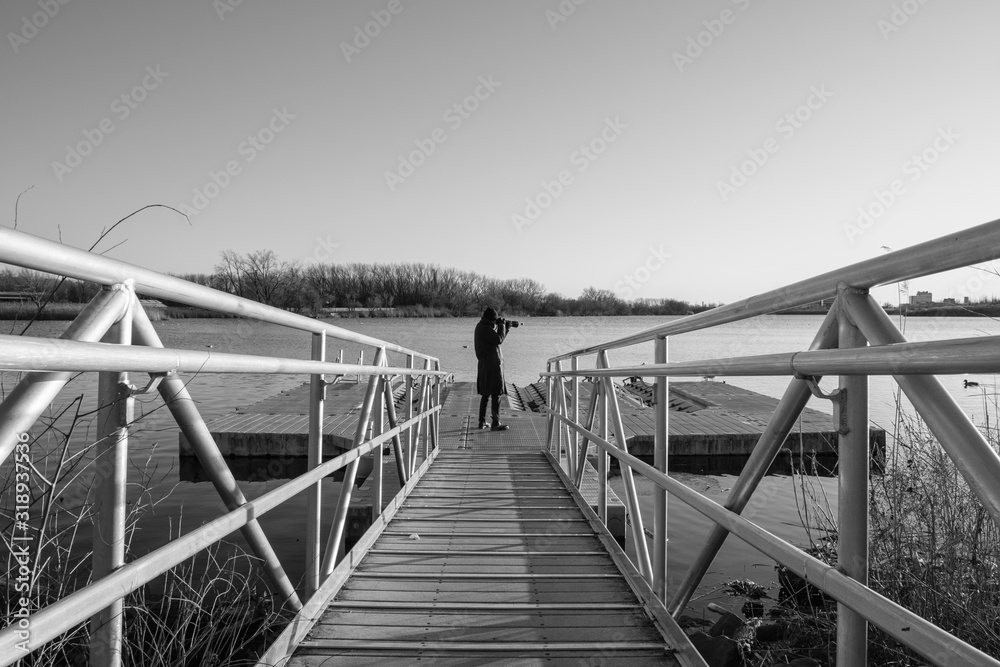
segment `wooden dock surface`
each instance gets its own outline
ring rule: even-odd
[[[668,444],[669,456],[749,456],[779,403],[777,399],[724,382],[704,381],[700,382],[674,382],[669,384]],[[788,439],[794,439],[794,454],[819,455],[836,455],[838,438],[832,415],[806,407]],[[631,453],[637,456],[652,456],[655,427],[654,410],[631,398],[626,390],[619,402],[626,439]],[[872,452],[884,452],[885,435],[882,429],[871,429]],[[545,383],[531,384],[530,395],[537,395],[540,403],[548,402]],[[586,408],[590,396],[589,383],[581,382],[581,415]]]
[[[609,534],[566,486],[545,452],[535,449],[460,449],[455,442],[439,454],[288,661],[288,666],[385,665],[485,665],[489,664],[580,665],[597,658],[602,665],[680,665],[674,652],[678,643],[686,655],[693,650],[669,616],[650,610],[633,588],[637,575]]]
[[[275,646],[289,644],[294,648],[260,665],[304,666],[369,665],[610,665],[677,665],[706,666],[684,633],[654,599],[614,537],[595,515],[591,501],[574,488],[545,449],[545,415],[517,410],[503,416],[512,429],[500,433],[475,429],[479,399],[470,383],[456,383],[448,390],[440,416],[440,446],[421,477],[387,506],[367,536],[339,563],[315,611],[296,625],[310,629],[297,643],[285,636]],[[387,464],[384,490],[388,497],[400,488]],[[608,507],[620,509],[624,527],[624,509],[612,492]]]
[[[778,400],[728,383],[704,381],[670,383],[668,428],[670,456],[694,457],[749,456],[777,406]],[[308,383],[208,422],[208,427],[224,455],[232,457],[305,457],[308,439]],[[472,382],[445,384],[445,392],[454,391],[458,394],[441,416],[463,447],[520,448],[545,438],[546,387],[542,382],[521,386],[509,385],[510,395],[504,398],[503,419],[518,433],[531,434],[523,443],[515,433],[501,437],[475,428],[478,417],[479,397]],[[357,420],[366,384],[338,383],[328,387],[324,423],[324,458],[331,458],[350,448],[357,426]],[[836,456],[837,436],[831,415],[806,407],[792,432],[794,454]],[[655,425],[654,412],[624,391],[619,403],[630,453],[641,457],[652,456]],[[884,452],[885,431],[872,429],[872,452]],[[581,413],[585,411],[589,397],[589,382],[581,383]],[[192,456],[191,448],[181,433],[180,452],[182,457]],[[403,389],[396,387],[397,413],[402,414]]]
[[[301,385],[207,422],[207,426],[223,455],[237,457],[306,457],[308,445],[309,382]],[[351,448],[367,383],[339,382],[328,386],[324,412],[323,439],[323,458],[332,458]],[[182,433],[179,437],[180,456],[193,456],[193,450]],[[402,411],[404,387],[397,385],[394,391],[397,410]]]

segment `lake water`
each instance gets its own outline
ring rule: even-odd
[[[130,481],[140,481],[140,469],[154,470],[156,506],[140,523],[132,544],[138,554],[162,544],[170,532],[187,531],[221,514],[226,509],[210,484],[180,482],[177,428],[155,398],[143,398],[136,413],[144,415],[130,443],[131,458]],[[672,318],[657,317],[598,317],[594,318],[530,318],[511,331],[503,346],[507,380],[522,385],[537,380],[549,356],[650,328]],[[822,320],[821,316],[783,316],[726,325],[708,331],[676,336],[670,340],[670,361],[675,361],[802,350],[810,344]],[[165,346],[184,348],[305,358],[310,356],[310,335],[264,324],[231,319],[194,319],[157,322],[156,327]],[[334,319],[333,324],[436,356],[458,381],[475,381],[476,362],[471,339],[476,319]],[[308,378],[291,376],[201,374],[187,377],[189,389],[206,421],[303,383]],[[744,513],[779,536],[800,544],[805,542],[794,479],[781,475],[767,477]],[[727,580],[750,578],[775,590],[774,565],[756,551],[731,538],[703,584],[693,610],[698,613],[708,601],[731,602],[719,590]],[[294,582],[302,576],[304,496],[262,517],[261,522]],[[677,583],[709,531],[709,522],[676,500],[669,504],[669,582]],[[908,339],[921,340],[1000,334],[1000,323],[986,318],[911,318],[906,324]],[[945,386],[976,423],[982,423],[986,404],[994,402],[994,376],[968,376],[981,384],[978,389],[963,389],[961,377],[942,377]],[[894,385],[890,378],[871,378],[871,421],[890,429],[894,412]],[[724,502],[735,476],[684,476],[683,480],[717,502]],[[84,406],[91,409],[96,399],[96,375],[80,375],[63,391],[59,405],[81,394]],[[715,378],[775,397],[781,397],[788,378]],[[653,363],[652,343],[610,352],[613,365]],[[359,347],[329,339],[327,357],[335,360],[342,349],[346,362],[358,360]],[[281,484],[282,480],[240,483],[248,499],[258,496]],[[56,336],[67,326],[65,322],[39,322],[30,329],[30,336]],[[836,511],[836,479],[819,480],[832,512]],[[644,516],[652,514],[651,487],[640,487]],[[335,503],[337,483],[325,479],[325,497]],[[829,402],[811,399],[811,408],[831,413]],[[20,332],[20,326],[0,321],[0,332]],[[14,375],[2,373],[3,390],[10,390]],[[404,365],[402,357],[390,355],[391,365]],[[835,387],[836,377],[823,381],[826,390]],[[370,362],[373,352],[368,347],[364,357]],[[238,533],[228,539],[241,544]]]

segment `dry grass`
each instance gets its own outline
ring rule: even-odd
[[[234,545],[222,543],[177,566],[124,599],[124,664],[149,666],[206,665],[251,665],[283,622],[262,579],[256,559]],[[45,419],[31,441],[32,463],[28,509],[31,559],[28,592],[22,592],[17,583],[18,563],[13,554],[13,535],[25,533],[24,526],[14,525],[14,456],[0,467],[0,536],[9,554],[0,564],[6,566],[0,578],[2,626],[15,622],[21,596],[28,597],[30,610],[43,608],[90,582],[91,562],[90,536],[96,521],[91,488],[98,473],[94,462],[94,443],[75,450],[69,442],[87,442],[92,416],[81,412],[82,397],[75,398],[62,412]],[[126,526],[126,562],[144,554],[133,552],[132,544],[137,525],[166,495],[154,496],[152,490],[161,487],[166,474],[157,470],[149,458],[144,462],[131,461],[134,482],[129,485],[129,502]],[[22,659],[20,665],[88,665],[89,624],[85,623]],[[179,523],[171,532],[181,534]]]
[[[872,476],[870,487],[870,588],[990,655],[1000,655],[1000,531],[921,419],[898,412],[893,440],[888,452],[884,474]],[[782,641],[753,644],[748,663],[756,666],[779,664],[797,657],[809,657],[824,665],[836,664],[836,604],[793,577],[783,580],[800,589],[798,599],[786,600],[781,617],[773,621],[783,626]],[[837,563],[837,520],[821,484],[807,469],[795,474],[798,510],[810,537],[806,551],[832,565]],[[914,667],[928,663],[871,625],[869,632],[869,664]],[[995,431],[983,428],[987,436]]]

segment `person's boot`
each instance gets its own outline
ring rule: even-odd
[[[504,431],[509,429],[509,426],[498,422],[494,422],[490,428],[491,431]]]

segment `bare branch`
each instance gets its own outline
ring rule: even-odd
[[[18,207],[21,196],[30,190],[35,186],[31,185],[20,193],[17,197],[15,201],[14,222],[13,229],[17,230],[18,220]]]

